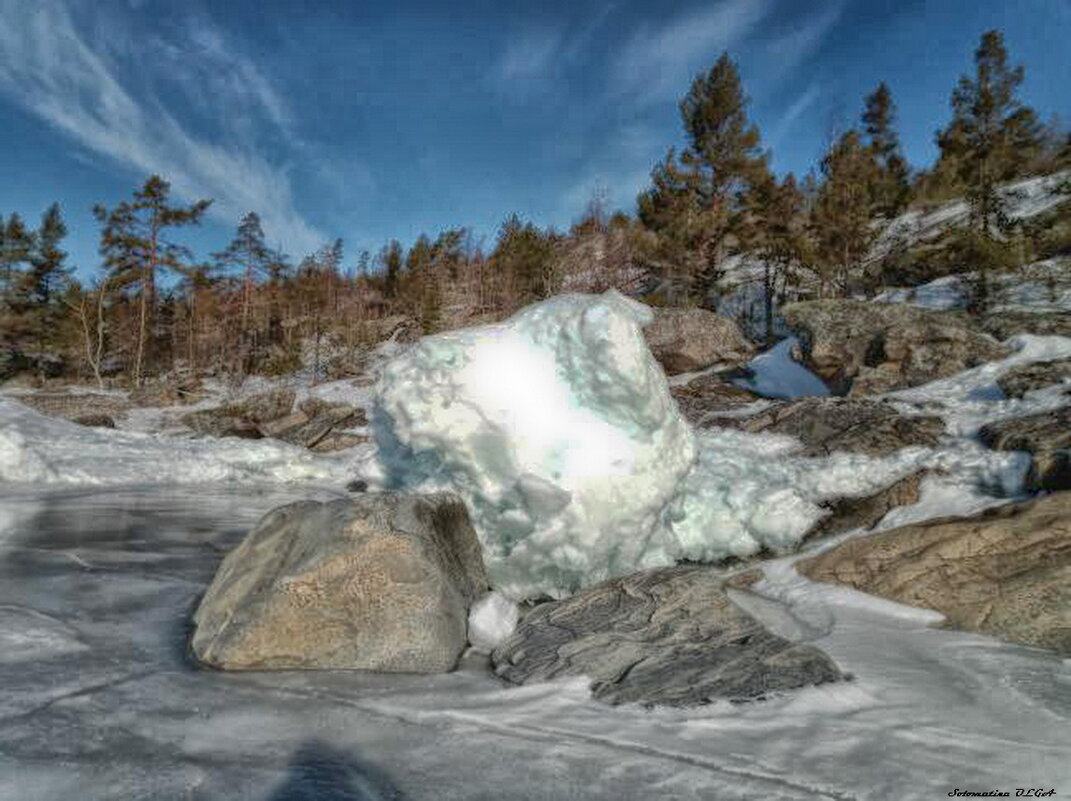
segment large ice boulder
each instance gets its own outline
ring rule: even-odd
[[[426,337],[386,366],[380,379],[372,423],[385,485],[397,488],[438,486],[459,493],[467,502],[483,546],[491,584],[509,597],[562,596],[582,587],[641,568],[669,564],[680,554],[669,523],[678,512],[682,481],[696,458],[694,435],[671,397],[664,374],[645,343],[641,328],[652,320],[650,309],[613,291],[601,295],[562,295],[529,307],[504,322]]]

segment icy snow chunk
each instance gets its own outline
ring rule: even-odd
[[[506,322],[426,337],[384,368],[372,421],[387,486],[453,489],[465,498],[482,541],[492,585],[512,598],[566,594],[588,584],[646,566],[672,563],[675,547],[667,522],[695,456],[694,436],[669,393],[666,379],[643,339],[641,328],[653,318],[650,309],[611,291],[601,296],[567,294],[527,307]]]
[[[478,651],[489,653],[511,635],[516,627],[519,617],[518,605],[499,593],[493,591],[486,594],[471,607],[468,619],[468,638],[471,645]]]

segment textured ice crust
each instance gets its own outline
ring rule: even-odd
[[[647,348],[640,328],[651,320],[651,310],[612,291],[602,295],[562,295],[524,309],[506,322],[427,337],[386,367],[379,386],[373,424],[387,483],[402,487],[446,486],[465,497],[481,538],[493,586],[509,597],[561,596],[608,577],[674,561],[679,551],[668,521],[677,511],[682,484],[696,457],[695,438],[669,393],[665,376]]]

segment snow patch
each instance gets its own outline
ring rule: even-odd
[[[471,607],[468,619],[468,639],[473,648],[480,652],[490,653],[510,636],[516,627],[519,617],[519,610],[516,603],[497,592],[492,591],[484,595]]]

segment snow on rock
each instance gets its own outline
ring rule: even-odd
[[[226,438],[215,440],[185,440],[136,432],[89,428],[57,418],[47,417],[11,400],[0,398],[0,482],[105,485],[150,482],[167,483],[209,483],[217,481],[327,481],[344,484],[351,472],[343,460],[313,454],[301,448],[273,441]]]
[[[473,648],[480,652],[490,653],[510,636],[516,627],[519,619],[519,610],[516,603],[497,592],[492,591],[486,594],[472,605],[468,618],[468,639]]]
[[[763,396],[777,398],[793,398],[811,396],[828,396],[831,392],[820,378],[792,358],[792,351],[798,344],[796,337],[789,337],[755,358],[745,366],[752,374],[750,378],[736,379],[733,383]]]
[[[641,327],[651,321],[652,311],[612,290],[602,295],[562,295],[528,307],[506,322],[429,336],[384,368],[372,421],[386,486],[450,488],[466,500],[483,544],[492,585],[508,597],[560,596],[597,581],[643,567],[672,563],[675,547],[667,522],[679,500],[681,482],[695,460],[694,435],[671,398],[665,376],[644,342]]]
[[[1007,312],[1062,313],[1071,311],[1071,262],[1063,258],[1054,258],[1025,265],[1013,272],[988,275],[990,299],[988,309],[990,313]],[[964,272],[942,277],[913,288],[888,288],[874,297],[872,302],[894,304],[905,304],[932,310],[965,310],[969,305],[978,277],[977,272]]]

